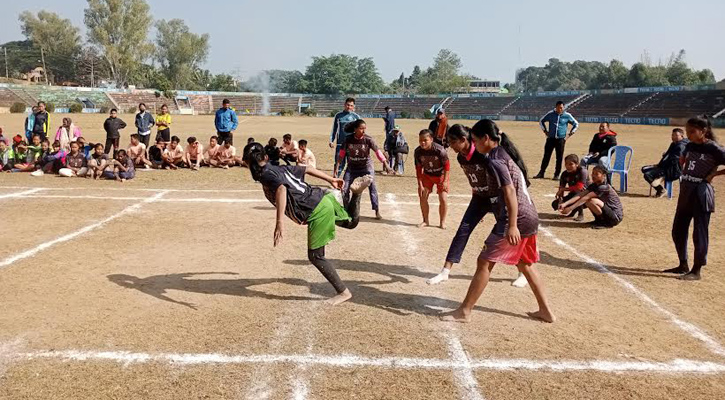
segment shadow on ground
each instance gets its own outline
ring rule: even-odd
[[[144,278],[123,274],[114,274],[106,276],[110,281],[122,287],[135,290],[158,299],[191,308],[196,310],[198,305],[173,299],[167,295],[168,291],[173,290],[212,295],[220,294],[225,295],[291,301],[321,301],[335,294],[331,286],[328,282],[310,282],[296,278],[267,278],[249,279],[219,278],[207,279],[203,276],[215,275],[238,276],[233,272],[214,272],[196,273],[183,273],[149,276]],[[398,283],[407,284],[412,282],[409,278],[425,279],[433,276],[409,266],[384,264],[349,260],[330,260],[341,273],[343,280],[353,294],[352,303],[386,311],[401,316],[414,314],[428,316],[438,316],[442,310],[456,309],[460,302],[421,294],[392,292],[381,289],[387,285]],[[258,287],[267,284],[283,284],[306,288],[314,296],[280,295],[268,292]],[[346,280],[344,271],[364,272],[378,275],[382,279],[372,280]],[[514,313],[480,306],[476,306],[475,310],[488,313],[493,313],[516,318],[531,319],[527,315]],[[313,268],[307,260],[288,260],[283,263],[291,266]],[[463,275],[451,275],[449,279],[469,280],[471,276]],[[491,282],[511,282],[507,279],[492,279]]]

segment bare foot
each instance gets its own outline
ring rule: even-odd
[[[382,220],[383,218],[379,211],[376,211],[376,214],[375,219],[378,220]]]
[[[345,291],[327,300],[326,299],[326,303],[331,305],[333,306],[338,305],[351,299],[352,295],[348,288]]]
[[[440,229],[445,230],[446,228],[445,223],[441,223],[439,226]]]
[[[540,310],[536,312],[528,312],[527,314],[532,318],[540,320],[544,322],[551,323],[555,322],[556,319],[554,315],[549,312],[545,312],[545,311]]]
[[[417,225],[420,228],[424,228],[429,226],[429,223],[425,221],[423,221],[423,222]]]
[[[471,321],[470,312],[466,312],[459,308],[455,310],[441,315],[440,317],[441,321],[448,322],[452,322],[467,323]]]

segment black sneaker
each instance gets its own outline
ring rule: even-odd
[[[539,173],[532,178],[534,179],[543,179],[544,177],[544,173],[541,172]]]
[[[660,188],[656,189],[655,197],[658,198],[663,198],[665,195],[665,191],[662,189],[658,189]]]

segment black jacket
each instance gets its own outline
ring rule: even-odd
[[[681,175],[681,171],[680,158],[683,154],[686,146],[689,142],[686,138],[676,143],[675,142],[671,143],[666,152],[664,153],[662,158],[657,165],[657,167],[663,170],[665,174],[665,179],[668,181],[673,181],[679,179]]]
[[[119,131],[127,126],[125,122],[119,118],[112,118],[108,117],[104,123],[104,129],[106,132],[107,138],[120,138],[120,133]]]
[[[593,160],[598,160],[602,157],[606,157],[608,153],[609,149],[617,145],[616,134],[615,132],[610,132],[610,133],[601,138],[598,133],[594,135],[592,140],[589,146],[589,154],[598,153],[596,157],[593,157]]]
[[[449,146],[445,135],[442,139],[437,137],[437,132],[439,124],[439,120],[435,119],[430,122],[428,129],[432,132],[433,140],[435,142],[445,147],[443,148],[448,148]],[[446,133],[450,127],[449,125],[446,125]]]

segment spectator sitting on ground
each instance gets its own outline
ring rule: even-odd
[[[186,148],[184,152],[184,156],[183,161],[186,166],[187,167],[194,171],[198,170],[202,162],[203,158],[203,146],[198,142],[196,138],[192,136],[187,139],[188,146]]]
[[[175,136],[172,136],[168,147],[164,151],[163,157],[164,159],[164,167],[167,169],[176,169],[183,165],[183,161],[184,151],[183,147],[179,145],[180,141],[179,137]]]
[[[160,169],[164,167],[164,156],[166,145],[162,137],[157,137],[155,145],[150,147],[148,151],[148,159],[150,166],[154,169]]]
[[[298,142],[293,140],[291,134],[288,133],[283,136],[283,143],[280,148],[280,152],[281,158],[288,166],[292,162],[297,162],[299,150]]]
[[[217,164],[216,166],[221,168],[226,169],[235,165],[236,148],[232,145],[230,141],[226,141],[217,152],[215,160]]]
[[[585,190],[581,192],[569,200],[559,205],[559,212],[564,215],[569,215],[579,207],[584,205],[591,211],[595,218],[591,225],[593,229],[600,229],[611,228],[618,225],[623,220],[623,207],[620,199],[613,187],[607,181],[608,170],[600,165],[596,165],[592,171],[592,179],[593,183]]]
[[[88,171],[87,164],[88,161],[85,156],[80,150],[81,149],[80,144],[77,142],[71,142],[70,147],[71,149],[65,160],[64,167],[59,170],[59,175],[65,177],[72,177],[76,176],[80,177],[84,177]]]
[[[209,143],[209,147],[204,151],[203,156],[203,160],[206,165],[213,166],[217,166],[216,158],[217,152],[222,148],[218,143],[218,136],[211,136]]]
[[[135,167],[148,168],[153,166],[147,157],[147,148],[145,144],[141,142],[141,138],[139,134],[132,134],[130,137],[130,143],[127,149],[127,155],[133,162]]]
[[[600,165],[608,169],[610,161],[608,155],[609,150],[617,145],[616,132],[610,130],[610,126],[608,122],[604,122],[599,125],[599,132],[593,136],[589,146],[588,154],[581,159],[581,166],[586,168],[590,165]]]
[[[642,167],[642,171],[644,178],[656,191],[656,197],[663,197],[665,194],[665,189],[662,185],[666,182],[671,182],[679,179],[682,172],[680,161],[680,157],[683,156],[685,147],[689,141],[684,138],[684,131],[680,128],[676,128],[672,130],[671,139],[671,144],[657,165],[651,165]]]
[[[305,139],[299,141],[299,153],[297,161],[297,165],[304,166],[308,166],[316,168],[316,160],[315,156],[311,150],[307,147],[308,143]]]
[[[267,145],[264,148],[265,153],[269,159],[269,163],[275,166],[279,166],[281,157],[281,153],[279,148],[277,147],[278,141],[274,138],[270,138]]]

